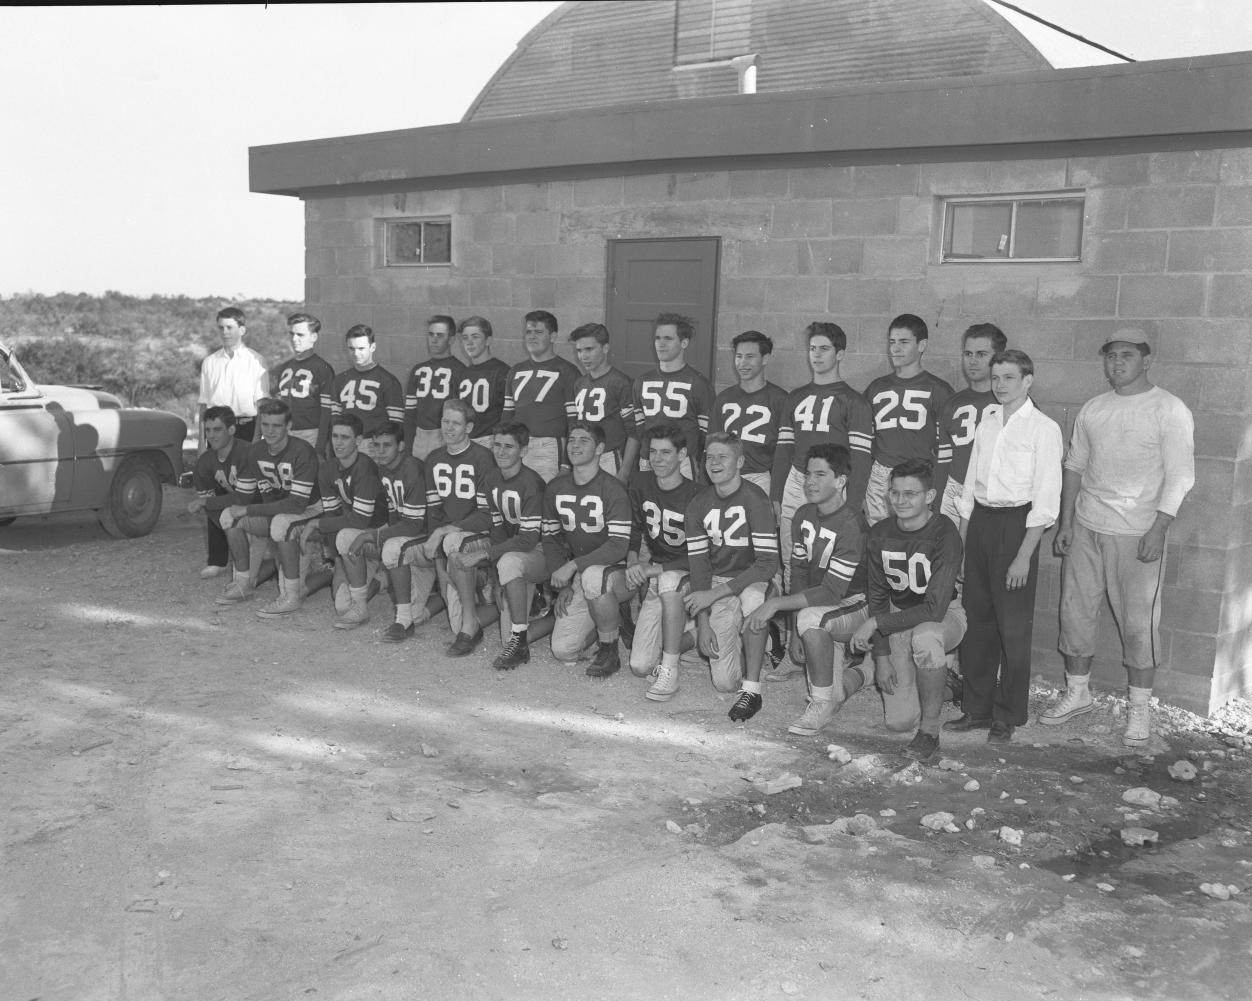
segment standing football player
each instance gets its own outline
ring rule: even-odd
[[[657,424],[676,424],[688,443],[689,457],[683,470],[696,481],[703,479],[699,468],[703,438],[708,432],[714,392],[708,379],[687,362],[686,353],[695,332],[691,318],[672,313],[660,313],[654,324],[654,347],[659,367],[643,375],[634,382],[635,413],[639,440],[645,443],[647,430]],[[647,457],[641,454],[639,469],[647,470]]]
[[[557,355],[553,342],[558,330],[557,318],[543,309],[525,314],[524,343],[529,359],[513,366],[508,377],[503,419],[509,422],[521,422],[529,429],[529,444],[524,450],[524,463],[539,473],[545,482],[550,482],[565,463],[565,441],[569,406],[574,396],[574,387],[581,373],[577,366]]]
[[[710,432],[732,432],[742,441],[745,459],[742,477],[763,489],[773,500],[771,473],[779,443],[779,433],[784,417],[788,412],[789,395],[785,390],[766,379],[766,369],[772,354],[773,340],[759,331],[747,330],[732,339],[734,366],[739,381],[716,396],[710,418]]]
[[[434,314],[427,322],[428,359],[416,364],[410,372],[406,383],[404,430],[414,456],[424,461],[431,451],[443,444],[440,430],[443,402],[457,397],[466,366],[452,354],[452,343],[457,327],[454,317]]]
[[[605,446],[600,457],[601,466],[623,484],[628,482],[637,461],[640,446],[636,433],[636,421],[631,379],[611,364],[609,344],[610,334],[604,324],[588,323],[577,328],[569,335],[583,373],[575,384],[573,397],[568,410],[569,419],[597,425],[602,428]]]
[[[873,462],[865,498],[865,513],[871,525],[888,517],[890,510],[887,496],[891,468],[908,460],[930,462],[934,471],[934,484],[938,497],[944,494],[951,460],[951,447],[939,431],[939,416],[953,391],[947,382],[924,369],[922,363],[928,344],[928,327],[921,318],[912,314],[902,314],[890,321],[888,333],[888,353],[893,372],[872,381],[864,393],[873,411]]]
[[[368,325],[358,324],[349,328],[345,335],[345,347],[353,366],[338,374],[332,382],[329,403],[332,416],[342,413],[355,413],[360,417],[367,436],[372,437],[375,430],[388,420],[399,422],[404,420],[405,392],[398,379],[375,360],[377,346],[374,331]]]
[[[286,317],[293,356],[271,371],[271,385],[273,397],[287,400],[292,412],[292,435],[311,444],[319,456],[324,455],[329,433],[330,394],[335,375],[332,366],[315,352],[322,322],[316,317],[306,313],[294,313]]]
[[[509,371],[508,364],[492,355],[493,328],[489,321],[480,316],[471,316],[461,322],[459,331],[462,348],[469,362],[462,374],[459,386],[459,397],[469,402],[473,410],[474,442],[486,448],[490,448],[495,428],[500,421],[505,404]]]
[[[949,474],[941,501],[940,511],[959,525],[960,518],[958,507],[967,473],[975,432],[989,408],[996,405],[996,398],[991,389],[991,361],[994,355],[1005,350],[1008,339],[996,325],[981,322],[968,327],[962,338],[962,373],[967,386],[950,397],[942,409],[939,421],[940,441],[950,446],[952,459]]]

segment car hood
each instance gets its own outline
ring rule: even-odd
[[[49,385],[39,385],[38,390],[50,401],[60,405],[67,411],[77,411],[89,409],[122,409],[121,400],[112,394],[96,389],[84,387]]]

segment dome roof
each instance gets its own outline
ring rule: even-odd
[[[743,70],[754,71],[756,92],[796,91],[842,86],[1049,69],[1051,65],[1010,23],[980,0],[585,0],[563,4],[526,35],[473,102],[463,120],[470,121],[639,102],[740,93]]]

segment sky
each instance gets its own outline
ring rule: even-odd
[[[119,291],[134,295],[175,294],[300,299],[303,285],[303,217],[299,199],[248,193],[248,146],[455,122],[518,42],[557,2],[360,5],[221,5],[192,7],[0,8],[0,294]],[[1015,4],[1139,60],[1252,49],[1252,4],[1245,0],[1015,0]],[[1112,58],[994,5],[1059,67],[1114,62]]]

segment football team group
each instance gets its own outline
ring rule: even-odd
[[[272,370],[244,344],[245,317],[230,307],[216,317],[224,346],[203,364],[200,395],[203,442],[191,510],[206,517],[209,578],[231,571],[218,605],[247,603],[271,576],[278,595],[255,612],[264,620],[289,615],[317,590],[330,588],[336,630],[358,629],[371,621],[371,598],[388,589],[393,610],[380,639],[400,644],[447,621],[449,657],[471,656],[492,624],[499,624],[498,671],[518,668],[544,636],[559,662],[586,661],[586,675],[605,679],[620,670],[620,642],[648,700],[667,701],[697,672],[721,692],[737,692],[729,719],[744,722],[762,710],[765,682],[805,674],[809,699],[790,732],[816,736],[856,690],[877,686],[889,731],[914,734],[904,753],[926,761],[938,750],[941,731],[986,730],[991,742],[1009,741],[1027,718],[1039,545],[1050,526],[1062,565],[1060,631],[1067,691],[1037,722],[1058,726],[1094,708],[1089,681],[1101,606],[1107,596],[1120,632],[1130,691],[1125,744],[1142,746],[1149,738],[1167,529],[1194,480],[1192,415],[1179,399],[1148,381],[1153,356],[1149,330],[1119,329],[1100,350],[1109,389],[1080,408],[1066,452],[1060,427],[1030,399],[1035,364],[990,322],[970,326],[961,339],[961,391],[923,368],[930,331],[915,314],[896,316],[885,331],[891,370],[859,393],[841,379],[846,333],[834,322],[812,322],[803,332],[812,379],[790,393],[767,380],[772,338],[750,329],[731,340],[736,383],[719,394],[687,360],[694,327],[683,315],[661,314],[653,325],[656,368],[633,380],[611,363],[609,329],[591,322],[569,333],[577,366],[556,354],[557,318],[544,310],[525,314],[525,360],[511,366],[492,354],[492,324],[482,317],[431,316],[427,324],[428,356],[401,381],[377,363],[374,331],[353,325],[343,339],[351,366],[338,373],[317,352],[321,322],[305,312],[288,317],[293,357]],[[961,715],[942,721],[947,699]]]

